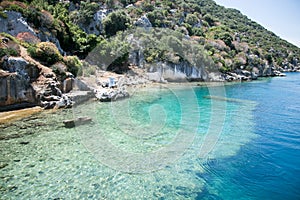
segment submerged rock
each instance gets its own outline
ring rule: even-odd
[[[8,163],[0,163],[0,169],[2,169],[6,167],[7,165],[8,167]]]
[[[82,125],[87,124],[92,122],[92,118],[88,117],[79,117],[79,118],[68,120],[64,120],[63,122],[65,127],[68,128],[73,128],[73,127]]]
[[[22,141],[18,144],[26,145],[29,144],[29,141]]]

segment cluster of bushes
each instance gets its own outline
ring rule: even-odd
[[[71,0],[76,9],[70,7],[70,3],[62,2],[58,0],[28,0],[23,2],[6,0],[0,3],[0,16],[5,17],[3,10],[15,10],[22,13],[27,20],[37,28],[46,27],[59,41],[63,49],[71,55],[75,55],[84,59],[92,50],[96,48],[88,58],[94,62],[98,62],[98,66],[113,70],[119,66],[126,66],[128,60],[129,44],[122,38],[118,32],[132,29],[136,20],[145,14],[154,28],[168,28],[174,30],[171,34],[162,32],[154,33],[143,33],[139,37],[143,42],[143,48],[146,61],[150,63],[160,61],[165,61],[174,63],[184,60],[184,57],[194,57],[196,61],[202,59],[201,64],[205,63],[209,66],[215,65],[223,72],[231,71],[243,65],[256,66],[266,63],[280,65],[285,61],[293,63],[300,59],[300,49],[281,39],[258,24],[250,20],[236,9],[227,9],[218,5],[212,0],[174,0],[170,1],[130,0],[91,0],[87,1]],[[28,50],[35,57],[44,62],[51,64],[61,61],[67,64],[78,67],[68,69],[76,73],[80,72],[80,65],[75,58],[63,59],[51,44],[41,43],[37,45],[31,45]],[[111,13],[102,21],[103,29],[100,36],[85,33],[77,24],[89,24],[94,15],[101,7],[113,9]],[[96,59],[95,51],[103,60]],[[113,57],[113,61],[106,58]],[[189,41],[183,37],[191,38]]]
[[[10,35],[5,33],[0,33],[0,59],[5,56],[19,56],[20,54],[20,52],[19,41]]]
[[[117,32],[126,30],[129,27],[130,19],[124,11],[117,11],[111,13],[104,19],[103,24],[104,30],[107,36],[114,36]]]
[[[42,42],[35,45],[30,45],[27,50],[28,52],[32,57],[37,59],[45,64],[45,65],[50,66],[55,66],[55,70],[60,69],[62,68],[56,66],[61,66],[57,63],[63,62],[65,64],[66,68],[65,70],[70,72],[74,75],[77,76],[81,70],[82,66],[82,64],[80,60],[79,60],[77,56],[67,56],[63,57],[60,53],[54,43],[48,42]],[[62,70],[58,70],[59,73]]]
[[[4,57],[5,56],[18,56],[19,54],[19,53],[16,49],[12,48],[6,48],[0,47],[0,58]]]
[[[209,68],[215,68],[212,61],[203,47],[197,42],[185,38],[183,34],[178,31],[174,31],[166,29],[160,29],[156,28],[149,31],[143,29],[139,29],[135,31],[130,31],[123,33],[119,33],[115,36],[101,41],[99,46],[98,46],[90,53],[85,60],[94,65],[100,66],[105,69],[117,72],[124,72],[128,63],[128,54],[132,51],[142,51],[146,62],[150,64],[162,61],[163,62],[177,64],[181,62],[188,62],[195,66],[205,66]],[[128,35],[130,35],[132,39],[128,40]],[[141,45],[143,49],[140,49]]]
[[[127,70],[127,65],[130,48],[129,44],[126,40],[126,34],[123,34],[119,33],[116,35],[108,39],[102,39],[97,47],[86,57],[86,61],[94,65],[96,65],[100,68],[104,70],[109,70],[117,72],[123,72]]]
[[[36,58],[45,63],[48,65],[51,65],[63,59],[62,58],[62,57],[56,46],[53,43],[49,42],[42,42],[34,46],[30,46],[28,49],[29,54],[33,57]]]
[[[88,35],[75,24],[69,14],[68,8],[68,4],[57,1],[37,0],[29,1],[29,3],[17,1],[1,1],[0,6],[4,10],[13,10],[19,12],[36,28],[45,27],[49,29],[54,36],[58,38],[62,47],[65,51],[69,52],[83,58],[98,44],[99,40],[95,35]],[[84,12],[80,14],[80,19],[89,19],[90,13],[89,16],[84,16],[83,14],[89,14]],[[86,3],[87,7],[89,8],[90,3]]]
[[[67,67],[67,71],[71,72],[73,75],[78,76],[76,75],[81,75],[82,73],[82,68],[83,64],[82,63],[78,58],[77,56],[67,56],[63,58],[63,62],[65,63]]]

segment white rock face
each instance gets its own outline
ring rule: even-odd
[[[196,80],[206,80],[208,79],[208,75],[206,70],[204,69],[206,68],[193,66],[189,63],[184,61],[177,64],[161,62],[154,64],[149,67],[148,72],[159,72],[164,79],[165,80],[172,82],[172,81],[179,82],[177,81]]]
[[[18,33],[24,32],[28,32],[32,34],[33,35],[37,36],[33,29],[29,26],[25,19],[22,17],[21,13],[13,11],[3,11],[6,13],[7,17],[8,18],[4,18],[0,17],[0,32],[3,32],[8,33],[14,36],[17,36]]]
[[[27,76],[26,67],[29,63],[27,61],[20,57],[9,57],[3,64],[3,68],[11,73],[16,72],[21,75],[23,76]]]
[[[161,73],[157,72],[153,72],[151,73],[147,73],[148,78],[150,81],[159,82],[165,83],[166,82],[162,76]]]
[[[93,21],[92,19],[89,24],[79,24],[80,28],[82,28],[86,33],[91,34],[100,35],[103,29],[103,27],[102,22],[111,11],[112,10],[104,9],[103,9],[96,12],[93,17]]]
[[[41,31],[37,34],[38,37],[41,41],[46,42],[51,42],[55,44],[61,54],[64,55],[64,50],[61,48],[59,40],[54,36],[53,36],[52,32],[51,34],[47,34],[51,32],[46,28],[40,28]]]
[[[139,27],[148,28],[152,27],[152,25],[150,21],[145,14],[144,16],[143,16],[136,21],[135,24],[135,25]]]

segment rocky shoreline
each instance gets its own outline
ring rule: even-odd
[[[12,122],[18,120],[35,118],[35,113],[44,112],[41,114],[56,113],[58,108],[71,108],[72,106],[76,106],[90,100],[91,101],[109,102],[118,100],[129,97],[133,90],[139,90],[140,88],[149,87],[151,88],[164,86],[165,87],[191,86],[201,87],[218,86],[222,85],[233,84],[245,81],[241,79],[234,81],[226,81],[194,82],[185,81],[185,82],[150,81],[146,73],[142,73],[142,70],[138,68],[134,68],[135,75],[121,75],[109,72],[102,72],[94,76],[76,78],[72,79],[72,89],[67,93],[62,93],[60,99],[64,99],[65,95],[72,103],[72,105],[67,107],[66,106],[60,107],[54,106],[53,109],[48,109],[44,107],[38,106],[31,108],[23,107],[23,109],[15,110],[15,107],[11,107],[13,111],[0,112],[0,124],[5,127]],[[10,139],[11,138],[21,137],[28,132],[24,131],[17,134],[1,136],[0,140]],[[71,114],[68,118],[61,119],[62,121],[67,119],[74,120],[74,124],[89,123],[91,120],[75,121],[79,119],[70,119]],[[115,84],[112,88],[109,83],[110,78],[114,78]],[[72,112],[68,109],[58,109],[61,111],[69,113]],[[59,103],[62,101],[53,99],[49,102]],[[63,128],[63,125],[59,126]],[[53,91],[52,95],[54,95]]]
[[[8,57],[3,63],[3,68],[0,72],[1,92],[0,111],[4,111],[30,107],[35,106],[40,106],[45,109],[71,108],[74,104],[78,104],[88,100],[94,98],[102,102],[107,102],[130,97],[126,88],[129,87],[145,86],[154,83],[166,84],[167,83],[180,83],[193,81],[179,72],[173,72],[173,79],[170,79],[170,71],[165,77],[165,74],[156,72],[148,72],[136,66],[131,66],[130,70],[125,74],[121,75],[106,71],[99,71],[93,76],[75,78],[71,75],[67,76],[62,82],[58,81],[57,77],[49,68],[39,65],[35,65],[27,61],[21,57]],[[225,73],[215,72],[208,73],[208,78],[204,83],[219,82],[235,82],[257,80],[260,76],[254,72],[250,72],[246,70],[237,70],[239,71]],[[272,70],[264,76],[272,77],[277,76],[286,76],[281,71]],[[299,69],[294,69],[293,72],[299,71]],[[177,76],[181,78],[176,79]]]

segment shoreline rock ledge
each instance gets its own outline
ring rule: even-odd
[[[105,88],[98,90],[95,91],[95,95],[98,100],[102,102],[106,102],[115,101],[121,99],[123,99],[129,97],[129,93],[127,91],[124,87],[120,87],[122,88],[112,89],[105,89]]]

